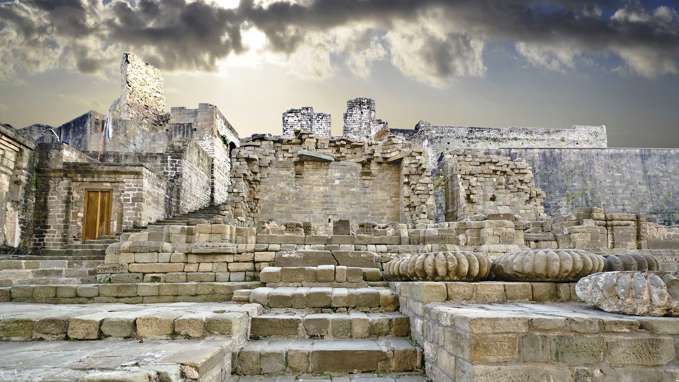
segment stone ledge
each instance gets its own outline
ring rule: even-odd
[[[63,340],[92,340],[108,338],[118,339],[127,338],[143,339],[156,338],[176,339],[189,338],[206,338],[218,336],[232,337],[234,344],[242,344],[247,340],[249,325],[248,318],[260,313],[261,307],[254,304],[235,304],[193,303],[141,305],[112,304],[47,306],[42,304],[10,304],[0,305],[0,341]]]
[[[28,302],[58,304],[113,303],[117,302],[133,304],[148,303],[191,302],[230,301],[234,291],[240,289],[252,289],[262,285],[258,282],[193,282],[189,283],[136,283],[102,284],[60,285],[37,285],[15,286],[7,288],[0,288],[0,302]]]
[[[563,302],[576,301],[575,288],[575,283],[524,282],[506,282],[488,281],[486,282],[392,282],[391,286],[402,298],[411,299],[419,303],[425,304],[435,302],[451,301],[469,303],[539,302]]]
[[[409,306],[404,310],[414,322],[412,336],[420,345],[429,350],[425,353],[428,373],[434,382],[453,380],[461,374],[475,380],[571,380],[571,370],[576,369],[585,380],[589,380],[601,370],[606,370],[606,375],[617,380],[668,380],[679,376],[677,368],[672,366],[679,360],[675,346],[679,338],[679,329],[676,318],[631,317],[597,311],[580,304],[570,303],[546,305],[538,304],[501,304],[487,305],[473,304],[465,305],[446,302],[429,304],[419,308]]]

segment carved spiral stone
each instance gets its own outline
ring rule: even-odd
[[[595,274],[582,278],[576,285],[576,293],[579,299],[600,309],[609,312],[621,313],[631,315],[656,316],[663,316],[668,315],[679,316],[679,273],[675,272],[605,272]]]
[[[497,280],[516,281],[555,281],[559,282],[574,281],[590,274],[603,271],[604,267],[604,257],[583,250],[567,249],[556,250],[548,249],[527,249],[503,255],[493,260],[493,274]]]
[[[605,266],[604,270],[607,272],[612,271],[659,271],[660,267],[656,258],[650,255],[638,253],[629,253],[625,254],[610,255],[605,257]]]
[[[384,267],[385,277],[390,280],[416,280],[439,281],[476,281],[486,279],[490,273],[491,263],[489,259],[483,255],[465,251],[454,251],[452,252],[443,252],[414,254],[394,259],[386,263]]]

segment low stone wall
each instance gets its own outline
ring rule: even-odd
[[[432,318],[427,317],[427,304],[449,302],[469,304],[531,303],[547,303],[576,301],[575,283],[523,282],[499,282],[490,281],[486,282],[390,282],[391,287],[399,296],[400,311],[410,317],[412,337],[422,345],[425,337],[426,322]]]
[[[592,381],[596,380],[643,381],[670,381],[679,377],[679,370],[672,366],[678,361],[675,347],[679,345],[679,329],[674,318],[625,317],[592,310],[575,304],[543,305],[457,305],[442,303],[423,305],[419,329],[411,318],[412,328],[421,330],[413,336],[424,349],[427,376],[434,381]]]
[[[73,285],[44,285],[14,286],[6,288],[0,288],[0,302],[21,302],[63,304],[114,303],[138,304],[143,303],[196,302],[221,302],[230,301],[235,290],[257,288],[263,284],[256,282],[228,282],[224,283],[212,282],[162,283],[150,283],[89,284]]]

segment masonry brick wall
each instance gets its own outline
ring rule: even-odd
[[[292,220],[305,221],[327,226],[328,219],[338,218],[363,219],[367,222],[422,224],[433,220],[432,182],[422,151],[409,143],[398,139],[388,139],[379,143],[354,141],[343,138],[319,139],[310,134],[300,134],[294,138],[272,137],[257,137],[246,142],[233,153],[232,187],[230,191],[230,199],[233,216],[249,224],[268,219],[284,219],[285,223]]]
[[[30,216],[33,210],[32,199],[33,192],[30,182],[33,176],[32,172],[34,143],[20,136],[5,126],[0,126],[0,246],[18,248],[18,247],[26,248],[26,235],[31,233]]]

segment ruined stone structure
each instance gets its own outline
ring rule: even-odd
[[[356,98],[347,101],[347,109],[343,116],[344,122],[343,134],[350,138],[362,140],[372,139],[377,135],[385,134],[388,127],[388,123],[380,119],[375,119],[376,115],[375,100],[368,98]]]
[[[679,227],[667,224],[676,221],[679,149],[607,149],[605,127],[575,127],[570,129],[466,128],[418,124],[414,130],[391,130],[375,116],[375,101],[363,97],[348,101],[343,136],[330,136],[330,116],[305,107],[284,113],[282,136],[258,134],[242,139],[217,106],[201,103],[194,109],[175,107],[166,112],[160,73],[128,53],[122,61],[122,94],[106,115],[91,111],[59,127],[34,125],[21,129],[0,125],[0,224],[3,253],[0,265],[0,381],[134,382],[168,381],[249,382],[313,377],[321,381],[432,382],[455,381],[674,381],[679,379],[677,308],[677,272],[679,268]]]
[[[327,138],[331,136],[331,115],[326,113],[315,113],[312,107],[302,107],[298,109],[290,109],[283,113],[282,118],[282,135],[285,137],[292,137],[299,132],[311,133],[316,136],[322,138]]]

